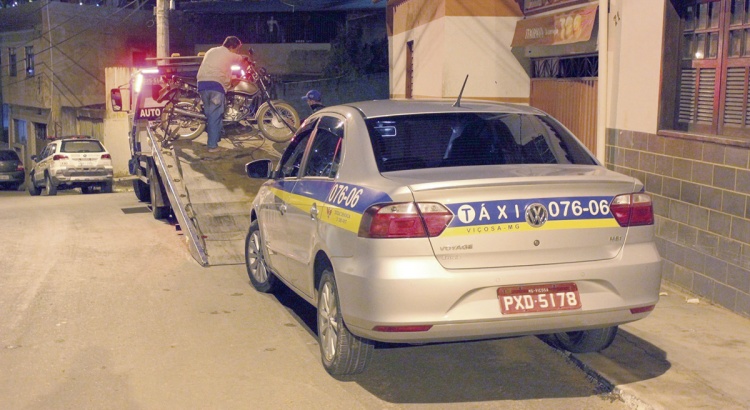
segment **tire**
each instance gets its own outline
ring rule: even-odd
[[[170,213],[170,206],[158,206],[154,204],[155,199],[159,197],[156,190],[161,188],[161,182],[155,169],[153,164],[150,164],[148,171],[148,175],[150,192],[151,205],[153,217],[158,220],[167,219]]]
[[[178,128],[177,135],[178,139],[194,140],[204,132],[206,124],[205,121],[184,116],[178,114],[173,116],[171,114],[174,106],[184,110],[202,114],[202,108],[190,99],[180,100],[175,103],[169,102],[162,111],[162,116],[161,120],[164,125],[166,135]],[[171,120],[168,124],[167,122],[171,117]],[[199,101],[201,97],[197,97]]]
[[[91,194],[93,191],[94,190],[92,186],[82,186],[81,189],[82,194]]]
[[[50,177],[48,173],[45,176],[45,185],[46,195],[49,196],[55,196],[57,193],[57,187],[53,182]]]
[[[113,191],[113,181],[109,180],[111,181],[107,181],[102,185],[101,190],[102,193],[112,193]]]
[[[246,239],[245,248],[245,263],[247,272],[252,286],[258,291],[264,293],[273,293],[278,287],[278,279],[267,267],[262,237],[257,219],[251,223]]]
[[[277,112],[284,118],[279,118],[273,111],[269,103],[263,104],[259,109],[256,115],[256,121],[259,129],[263,136],[272,142],[283,143],[289,141],[293,136],[295,131],[299,128],[300,122],[300,117],[296,110],[288,103],[281,101],[277,101],[272,103]],[[294,130],[290,129],[290,125]]]
[[[598,352],[605,349],[611,345],[617,335],[618,326],[604,328],[580,331],[557,333],[553,335],[553,341],[557,347],[573,353],[587,353]]]
[[[140,202],[150,202],[150,195],[149,184],[145,183],[139,179],[134,179],[132,182],[135,195]]]
[[[28,187],[28,191],[31,196],[39,196],[41,193],[41,188],[37,187],[34,180],[33,175],[29,177]]]
[[[361,373],[365,370],[374,350],[374,345],[372,341],[350,334],[343,321],[335,278],[333,272],[327,269],[323,273],[318,290],[317,315],[317,330],[321,355],[322,363],[326,371],[333,376],[349,376]]]

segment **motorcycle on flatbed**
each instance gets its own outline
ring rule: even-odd
[[[300,124],[300,117],[296,110],[286,101],[272,99],[274,83],[272,77],[263,69],[252,64],[238,77],[233,79],[230,88],[226,93],[226,100],[223,120],[225,125],[237,123],[257,128],[264,137],[273,142],[283,143],[289,141]],[[206,125],[206,119],[203,109],[203,104],[197,89],[196,80],[192,77],[173,75],[165,79],[164,84],[156,99],[160,103],[168,101],[161,112],[160,127],[164,134],[164,143],[170,143],[178,139],[195,139],[203,133]]]

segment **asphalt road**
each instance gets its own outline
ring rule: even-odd
[[[62,192],[54,197],[30,197],[26,192],[0,192],[0,407],[4,409],[441,409],[624,409],[628,406],[593,381],[561,355],[535,337],[439,345],[378,347],[369,370],[354,381],[339,381],[330,377],[320,365],[312,308],[288,292],[275,296],[258,294],[251,288],[243,265],[202,268],[189,255],[182,236],[168,222],[154,220],[145,203],[138,203],[132,192],[83,195],[77,192]]]

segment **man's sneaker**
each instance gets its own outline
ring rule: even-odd
[[[221,150],[221,148],[217,147],[213,148],[209,148],[208,147],[207,152],[212,153],[220,152]]]

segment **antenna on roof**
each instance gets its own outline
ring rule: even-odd
[[[460,104],[462,96],[466,83],[468,79],[468,74],[467,74],[464,81],[460,92],[456,101],[453,105],[453,107],[460,107]]]

